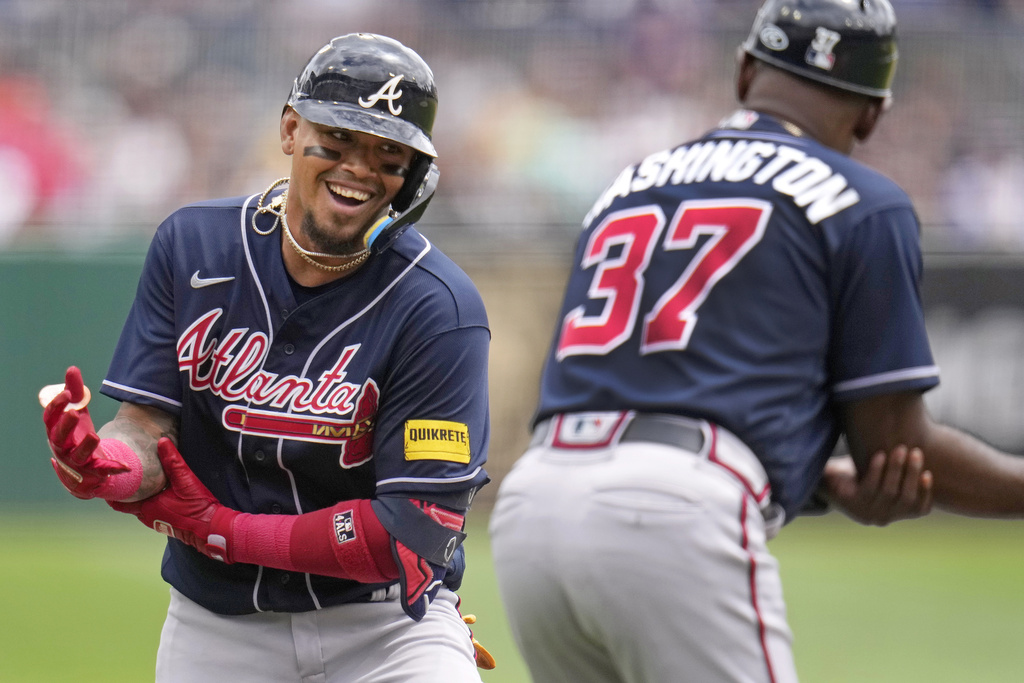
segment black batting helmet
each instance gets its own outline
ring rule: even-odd
[[[314,54],[295,81],[286,104],[307,120],[324,125],[367,133],[406,144],[417,152],[402,189],[391,204],[399,213],[408,208],[424,181],[436,153],[431,137],[437,106],[437,94],[432,71],[418,54],[398,41],[388,37],[366,33],[355,33],[336,37]]]
[[[795,74],[844,90],[875,97],[891,96],[891,86],[897,62],[896,21],[894,10],[888,0],[766,0],[758,12],[749,35],[742,46],[743,50],[757,59]]]

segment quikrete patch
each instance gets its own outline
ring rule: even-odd
[[[405,423],[405,438],[404,443],[406,460],[440,460],[465,464],[470,462],[470,448],[467,424],[438,420],[410,420]]]

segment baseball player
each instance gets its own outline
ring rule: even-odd
[[[848,157],[855,144],[869,137],[889,103],[897,55],[894,11],[887,0],[766,0],[739,54],[736,89],[742,107],[701,138],[652,153],[622,171],[598,199],[583,222],[558,326],[543,370],[532,444],[501,485],[491,520],[492,547],[499,585],[515,637],[536,682],[787,683],[797,680],[778,567],[766,542],[807,506],[842,433],[861,476],[875,477],[892,466],[913,498],[930,489],[936,504],[974,516],[1021,516],[1024,511],[1024,462],[930,419],[921,395],[938,383],[918,291],[922,265],[918,220],[907,195],[890,180]],[[898,514],[916,510],[893,502]]]
[[[489,480],[484,468],[489,436],[487,382],[488,326],[482,299],[466,275],[410,225],[425,209],[439,179],[431,136],[438,98],[431,69],[415,52],[393,39],[368,33],[337,36],[314,55],[294,83],[280,121],[281,150],[291,157],[291,176],[251,196],[198,203],[176,211],[157,229],[102,392],[123,403],[115,419],[96,432],[84,406],[84,384],[77,368],[68,369],[64,388],[43,410],[56,475],[75,497],[100,497],[169,537],[161,568],[172,594],[157,657],[157,681],[337,682],[368,681],[480,681],[474,642],[455,593],[464,571],[464,519],[476,491]]]

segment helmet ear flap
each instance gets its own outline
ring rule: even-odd
[[[413,168],[416,172],[415,177],[411,170],[400,193],[409,196],[400,210],[398,203],[392,201],[392,214],[383,218],[365,235],[365,244],[374,253],[379,253],[389,247],[405,230],[422,216],[436,190],[439,179],[439,169],[429,156],[422,154],[423,160],[415,159]]]
[[[434,160],[430,156],[420,153],[416,153],[407,174],[403,185],[390,204],[395,212],[401,213],[407,210],[421,187]]]

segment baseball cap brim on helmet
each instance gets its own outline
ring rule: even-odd
[[[400,118],[375,113],[371,110],[361,109],[344,103],[305,99],[288,103],[302,117],[312,122],[332,127],[357,131],[400,142],[424,154],[436,158],[437,154],[432,142],[419,127]]]

